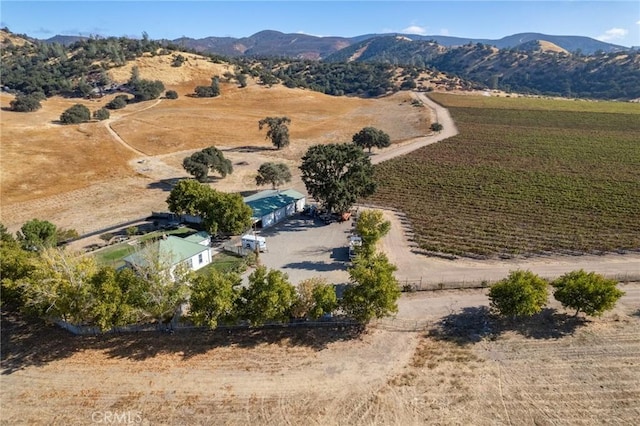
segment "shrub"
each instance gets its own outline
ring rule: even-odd
[[[128,96],[126,95],[117,95],[114,99],[107,103],[106,108],[114,110],[119,109],[121,109],[127,106],[128,100]]]
[[[166,90],[165,97],[168,99],[177,99],[178,97],[178,95],[176,91],[174,90],[168,90],[167,92]]]
[[[18,112],[32,112],[37,110],[41,108],[41,105],[37,96],[29,95],[18,95],[15,99],[11,101],[10,105],[12,110]]]
[[[84,122],[89,121],[91,117],[91,113],[87,107],[81,104],[75,104],[62,113],[60,117],[60,121],[64,124],[76,124]]]
[[[109,119],[110,115],[110,113],[108,109],[104,108],[101,108],[93,112],[93,118],[101,121],[107,119]]]

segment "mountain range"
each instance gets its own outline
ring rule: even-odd
[[[270,30],[264,30],[250,36],[241,38],[212,36],[198,39],[186,37],[165,41],[204,53],[234,57],[243,56],[263,57],[270,56],[305,59],[322,59],[344,48],[372,39],[393,36],[413,41],[433,41],[444,47],[454,47],[478,43],[494,46],[500,49],[517,49],[524,44],[536,41],[551,43],[568,52],[590,55],[599,52],[608,53],[629,50],[629,48],[581,36],[561,35],[549,35],[537,33],[520,33],[497,39],[478,39],[436,35],[394,34],[369,34],[352,37],[321,37],[297,33],[286,33]],[[68,36],[58,35],[43,41],[67,45],[84,38],[79,36]]]

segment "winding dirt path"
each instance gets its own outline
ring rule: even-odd
[[[145,153],[130,145],[113,129],[112,124],[126,117],[137,114],[152,108],[160,104],[163,99],[157,99],[154,103],[144,107],[144,108],[125,114],[121,115],[116,118],[109,119],[104,121],[103,124],[113,139],[127,149],[143,157],[148,157],[148,154]]]

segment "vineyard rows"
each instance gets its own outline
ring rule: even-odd
[[[380,188],[367,202],[399,209],[405,213],[414,231],[416,243],[423,249],[438,252],[477,256],[502,256],[544,254],[552,252],[589,253],[640,249],[640,143],[637,136],[640,132],[640,105],[624,104],[627,110],[614,103],[594,104],[600,111],[584,111],[584,106],[576,101],[576,111],[566,110],[572,102],[526,99],[530,109],[522,109],[523,101],[517,101],[514,108],[509,107],[510,99],[488,98],[478,104],[474,97],[440,95],[437,100],[449,108],[460,131],[458,136],[377,165],[374,171]],[[552,105],[559,105],[558,110],[548,109]],[[607,112],[606,105],[618,112]],[[471,106],[463,106],[467,97]],[[447,104],[450,100],[456,107]]]

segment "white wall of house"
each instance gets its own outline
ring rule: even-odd
[[[210,249],[207,249],[195,255],[186,261],[190,268],[195,271],[204,267],[212,262],[212,257]]]

